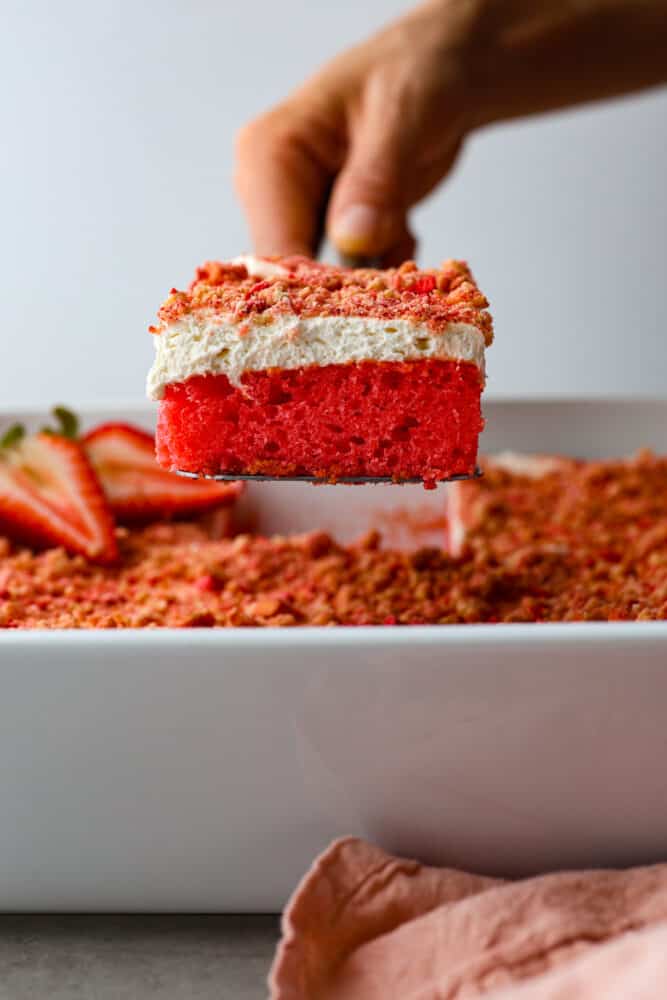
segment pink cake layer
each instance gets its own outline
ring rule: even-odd
[[[473,472],[476,464],[478,437],[483,425],[480,408],[482,377],[474,364],[430,359],[410,362],[373,362],[245,372],[240,389],[233,386],[225,375],[199,376],[168,386],[160,404],[156,442],[158,461],[167,468],[210,474],[221,472],[274,475],[312,475],[332,481],[353,476],[391,477],[396,480],[419,478],[427,484],[453,475]]]

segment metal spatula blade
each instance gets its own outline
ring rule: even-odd
[[[333,483],[325,478],[313,476],[286,476],[254,475],[238,473],[218,473],[214,475],[201,475],[195,472],[181,470],[177,470],[177,475],[194,479],[199,478],[224,482],[235,481],[260,482],[286,482],[307,483],[325,485],[345,485],[388,484],[392,485],[415,484],[421,484],[424,480],[417,478],[410,478],[399,480],[395,480],[390,477],[368,477],[364,476],[344,477],[337,478]],[[458,474],[436,481],[439,483],[461,481],[481,477],[482,471],[478,466],[471,474]]]

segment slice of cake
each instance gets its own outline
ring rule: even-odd
[[[166,468],[205,474],[226,473],[316,477],[331,481],[361,476],[422,480],[427,483],[475,471],[478,437],[483,425],[480,408],[485,349],[492,341],[492,323],[486,302],[465,263],[449,261],[439,269],[421,271],[411,261],[388,271],[331,267],[303,258],[239,258],[227,263],[209,263],[200,268],[188,292],[173,290],[159,312],[159,325],[150,329],[155,336],[156,358],[148,378],[149,397],[160,400],[157,435],[157,458]]]

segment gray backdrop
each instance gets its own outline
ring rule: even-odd
[[[170,286],[187,283],[195,266],[205,258],[232,256],[248,246],[247,233],[231,188],[232,138],[239,124],[280,97],[324,59],[406,7],[397,0],[238,2],[199,0],[89,3],[78,0],[4,0],[0,39],[2,143],[0,198],[3,313],[0,394],[2,405],[141,399],[152,346],[146,327]],[[498,340],[489,356],[489,394],[662,394],[667,388],[667,329],[663,305],[667,250],[667,94],[663,91],[579,111],[488,130],[470,140],[454,176],[415,214],[423,262],[436,263],[446,256],[467,257],[492,301]]]

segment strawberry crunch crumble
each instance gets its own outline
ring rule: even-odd
[[[194,279],[186,292],[173,289],[158,313],[160,325],[149,328],[152,333],[160,334],[166,326],[189,314],[209,311],[233,316],[238,322],[241,337],[248,332],[243,320],[252,316],[254,322],[269,322],[277,316],[292,315],[302,317],[341,316],[370,317],[386,320],[405,319],[426,325],[435,330],[452,323],[467,323],[475,326],[483,333],[487,347],[493,340],[492,318],[487,310],[488,301],[476,285],[466,262],[447,260],[438,269],[420,270],[412,260],[388,270],[342,268],[324,264],[302,257],[262,258],[272,269],[265,278],[250,274],[245,263],[211,261],[198,268]]]
[[[643,453],[628,461],[582,462],[565,459],[549,460],[540,470],[487,461],[483,479],[456,485],[452,515],[457,521],[456,555],[434,547],[410,553],[382,549],[378,534],[371,534],[352,545],[340,545],[326,534],[274,538],[246,535],[215,541],[196,523],[159,523],[140,528],[117,528],[120,561],[116,567],[98,566],[58,548],[36,554],[0,538],[0,628],[73,628],[340,625],[667,619],[667,459]]]

